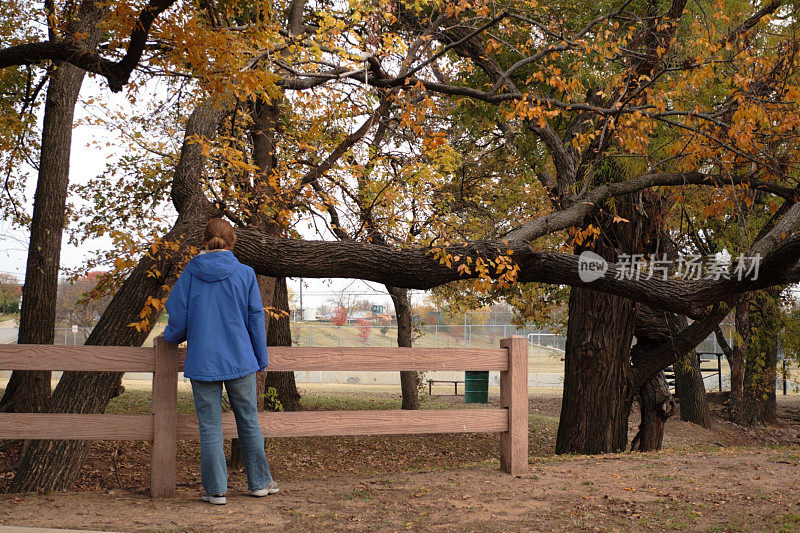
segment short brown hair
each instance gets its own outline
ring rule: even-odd
[[[236,235],[232,226],[226,221],[220,218],[213,218],[207,223],[204,234],[204,241],[206,250],[211,250],[229,248],[233,248],[236,241]]]

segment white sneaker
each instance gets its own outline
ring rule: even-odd
[[[223,495],[211,495],[203,494],[202,497],[202,501],[210,503],[214,505],[226,505],[226,497]]]
[[[250,491],[250,495],[254,497],[263,497],[268,495],[275,494],[279,492],[279,488],[277,483],[273,479],[266,487],[256,490]]]

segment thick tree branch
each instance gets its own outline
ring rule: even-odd
[[[108,80],[109,86],[113,92],[119,92],[128,81],[131,74],[141,59],[150,29],[156,18],[173,4],[177,0],[151,0],[142,10],[131,32],[129,45],[126,54],[120,61],[116,62],[104,58],[95,52],[83,49],[77,41],[70,40],[29,43],[10,47],[0,50],[0,69],[8,67],[37,63],[50,60],[67,62],[84,70],[104,76]]]
[[[525,243],[493,240],[448,247],[445,251],[451,258],[451,266],[441,263],[430,248],[417,247],[400,249],[360,242],[305,241],[274,237],[256,231],[244,229],[239,231],[235,252],[241,261],[253,267],[257,273],[274,277],[351,278],[368,280],[403,288],[428,289],[457,280],[477,278],[473,265],[479,258],[487,263],[512,252],[510,257],[519,268],[517,282],[536,282],[587,288],[633,299],[657,309],[663,309],[694,318],[703,317],[707,307],[733,298],[745,292],[774,285],[800,281],[800,235],[794,234],[783,241],[763,257],[757,279],[748,278],[687,280],[671,278],[629,279],[624,271],[611,264],[603,277],[589,283],[580,280],[577,255],[533,250]],[[458,268],[461,264],[470,266],[470,272],[459,273]],[[490,267],[489,276],[495,278],[500,276]]]
[[[732,309],[730,302],[719,302],[676,336],[656,349],[641,355],[639,362],[635,367],[636,377],[636,388],[640,387],[656,374],[677,361],[686,353],[692,350],[712,333],[718,325]]]
[[[602,203],[610,198],[634,193],[655,186],[702,185],[715,186],[746,185],[756,190],[760,190],[783,197],[792,202],[800,200],[800,191],[754,179],[750,176],[734,176],[725,178],[718,176],[697,172],[691,173],[666,173],[648,174],[625,181],[606,184],[591,190],[578,197],[573,205],[566,209],[539,217],[506,234],[503,238],[510,240],[532,241],[550,233],[580,224],[586,216],[599,210]]]

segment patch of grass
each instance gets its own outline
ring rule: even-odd
[[[347,498],[352,500],[357,498],[362,500],[367,501],[372,499],[372,494],[370,489],[366,487],[357,487],[349,494],[348,494]]]
[[[128,388],[123,394],[115,398],[110,401],[106,412],[110,414],[148,414],[152,412],[152,392],[148,389],[134,389]],[[192,394],[190,390],[179,389],[178,394],[178,414],[190,414],[195,412]]]
[[[313,410],[360,410],[383,409],[399,409],[401,406],[401,398],[365,396],[350,393],[331,395],[315,392],[305,392],[302,396],[301,402],[304,409]]]
[[[19,323],[20,317],[19,313],[10,314],[6,313],[0,313],[0,322],[3,322],[9,320],[15,320],[18,325]]]
[[[710,532],[718,532],[720,533],[732,531],[741,531],[745,529],[740,519],[736,518],[730,518],[726,520],[726,521],[710,526],[708,530]]]
[[[790,513],[782,516],[779,520],[778,528],[777,530],[782,533],[796,532],[796,531],[800,530],[800,514],[794,513]]]

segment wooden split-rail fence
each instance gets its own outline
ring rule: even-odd
[[[528,470],[528,346],[525,338],[516,336],[502,340],[498,349],[269,347],[269,371],[339,370],[343,371],[500,370],[500,408],[461,409],[264,412],[258,415],[263,434],[269,437],[441,433],[500,432],[500,469],[512,475]],[[186,351],[158,336],[153,348],[98,346],[67,347],[46,345],[0,345],[0,370],[35,370],[153,372],[152,415],[136,415],[52,413],[0,413],[0,439],[131,440],[151,441],[151,493],[153,497],[174,497],[176,488],[176,455],[177,439],[199,439],[197,415],[177,415],[177,384]],[[222,420],[224,438],[234,438],[236,434],[234,415],[226,412]]]

